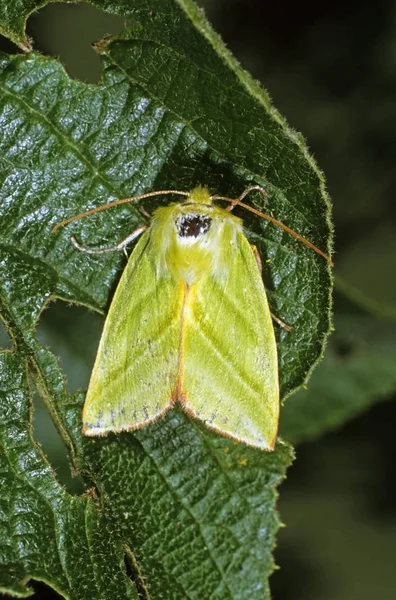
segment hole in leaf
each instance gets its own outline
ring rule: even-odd
[[[88,82],[94,83],[99,80],[101,70],[99,57],[92,47],[92,43],[106,36],[120,33],[124,27],[124,22],[120,17],[108,14],[100,10],[81,4],[77,5],[59,4],[50,4],[30,17],[27,24],[28,35],[34,39],[34,48],[45,54],[60,58],[70,76]]]
[[[129,547],[127,547],[124,555],[124,559],[126,574],[135,585],[138,593],[138,598],[147,598],[147,589],[145,583],[142,578],[142,574],[140,573],[138,565],[132,551]]]
[[[103,317],[90,311],[83,307],[66,305],[63,301],[52,302],[42,314],[36,330],[37,339],[44,345],[48,347],[59,358],[60,366],[66,377],[66,384],[68,393],[87,387],[103,325]],[[76,478],[71,476],[67,450],[41,397],[36,393],[34,397],[34,437],[42,445],[43,450],[56,472],[58,480],[70,493],[79,494],[83,492],[82,483]]]
[[[4,36],[0,35],[0,52],[4,52],[6,54],[13,55],[22,53],[22,50],[15,44],[10,40]]]
[[[31,580],[30,585],[34,590],[34,597],[38,600],[57,600],[65,598],[59,594],[51,587],[44,582],[35,580]]]
[[[1,320],[0,321],[0,350],[4,349],[8,350],[13,348],[13,345],[12,340],[10,336],[6,330]]]
[[[68,393],[87,388],[104,322],[104,317],[83,307],[66,305],[63,301],[52,302],[42,314],[36,330],[36,334],[39,341],[50,349],[59,359],[61,367],[67,378],[66,384]]]
[[[33,391],[33,434],[34,438],[40,445],[48,461],[51,465],[56,475],[58,481],[70,494],[77,495],[84,493],[85,489],[81,480],[77,477],[73,477],[70,470],[70,466],[67,448],[54,424],[50,414],[45,404],[32,381],[31,382],[31,388]]]

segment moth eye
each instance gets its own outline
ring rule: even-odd
[[[212,220],[209,216],[200,214],[184,214],[177,217],[176,223],[177,235],[180,237],[193,237],[197,238],[202,236],[208,232],[210,228]]]

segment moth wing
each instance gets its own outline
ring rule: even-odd
[[[183,282],[177,283],[163,268],[159,276],[156,248],[150,238],[150,231],[146,231],[133,251],[116,290],[103,330],[83,410],[83,433],[90,436],[105,434],[110,431],[118,431],[138,428],[155,419],[170,408],[177,380],[181,319],[183,300]]]
[[[209,275],[204,277],[192,287],[187,297],[189,311],[184,312],[181,383],[182,402],[187,412],[200,419],[208,426],[225,435],[264,449],[273,449],[278,428],[279,396],[276,344],[270,311],[260,271],[251,246],[241,231],[237,238],[237,246],[230,254],[229,262],[230,267],[224,279]]]

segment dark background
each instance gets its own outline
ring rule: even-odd
[[[394,200],[396,164],[396,3],[390,0],[374,3],[355,0],[328,3],[270,2],[263,0],[200,0],[208,17],[242,65],[264,84],[278,109],[295,129],[303,133],[311,150],[327,177],[328,188],[333,200],[336,231],[336,274],[375,300],[396,307],[396,204]],[[297,447],[297,459],[280,491],[279,510],[287,528],[280,531],[276,559],[281,568],[270,580],[274,600],[393,600],[396,596],[395,556],[396,548],[395,466],[396,462],[396,402],[377,403],[374,408],[339,430]],[[93,83],[100,78],[99,60],[89,44],[106,34],[120,32],[123,21],[85,6],[53,4],[29,19],[28,31],[38,51],[60,57],[70,75]],[[37,334],[60,356],[70,391],[86,386],[103,322],[103,318],[78,308],[67,308],[59,302],[52,304],[43,317]],[[74,493],[81,491],[78,483],[70,478],[65,450],[51,426],[49,417],[37,399],[35,433],[57,470],[59,479]],[[35,583],[37,598],[58,597],[43,585]],[[5,41],[2,49],[17,52]]]

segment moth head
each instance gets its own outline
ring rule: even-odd
[[[212,198],[207,187],[203,186],[198,186],[191,190],[191,191],[188,195],[186,202],[186,204],[191,203],[191,204],[212,205]]]
[[[230,213],[236,205],[240,206],[258,216],[272,222],[322,256],[332,267],[334,264],[330,257],[319,248],[275,218],[258,210],[253,207],[242,202],[247,195],[254,191],[259,192],[262,196],[267,197],[265,189],[258,185],[252,185],[244,190],[238,198],[232,198],[216,195],[211,196],[207,188],[199,185],[189,192],[177,190],[163,190],[150,192],[128,198],[124,198],[95,208],[66,219],[52,227],[51,233],[69,223],[118,205],[134,202],[155,196],[174,195],[183,196],[187,200],[177,206],[183,206],[192,213],[191,207],[201,208],[196,219],[192,218],[189,222],[185,221],[180,223],[181,238],[189,239],[200,238],[211,229],[211,221],[206,221],[199,215],[204,208],[213,219],[221,221],[223,219],[216,219],[226,212]],[[213,201],[223,201],[228,202],[228,206],[225,210],[213,205]],[[156,210],[154,217],[162,213],[160,208]],[[175,205],[170,205],[173,213]],[[241,219],[234,217],[237,221]]]

